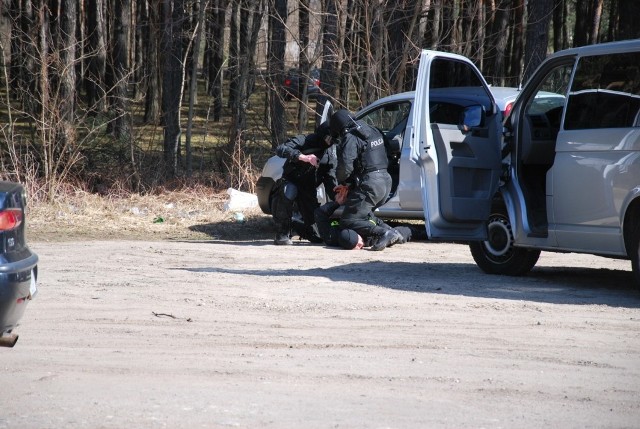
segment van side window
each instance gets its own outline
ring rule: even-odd
[[[564,128],[570,130],[605,128],[622,128],[640,126],[639,120],[640,104],[640,53],[622,53],[608,55],[584,57],[579,60],[572,86],[570,91]]]
[[[557,132],[559,130],[562,113],[566,101],[565,97],[568,91],[569,81],[573,67],[570,65],[563,65],[553,69],[544,79],[539,86],[534,96],[528,103],[525,109],[526,114],[530,118],[534,118],[538,117],[546,124]]]

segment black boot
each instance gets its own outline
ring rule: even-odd
[[[277,230],[274,242],[275,245],[292,245],[291,234],[291,223],[286,220],[280,222],[276,222]]]
[[[312,243],[318,244],[323,242],[323,241],[316,232],[315,228],[312,226],[306,226],[300,236],[303,239],[305,239]]]
[[[293,244],[289,234],[283,233],[277,233],[274,242],[275,245],[291,245]]]
[[[380,236],[376,242],[371,246],[371,250],[375,251],[379,251],[383,250],[387,247],[390,247],[395,244],[399,242],[403,239],[402,235],[394,229],[388,229],[384,235]]]

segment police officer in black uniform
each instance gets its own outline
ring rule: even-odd
[[[332,137],[338,139],[338,163],[336,173],[337,181],[341,188],[348,189],[345,200],[337,202],[344,204],[344,208],[340,221],[341,228],[352,229],[365,239],[371,238],[373,241],[372,250],[382,250],[387,247],[402,241],[402,235],[381,221],[373,214],[374,210],[385,202],[391,190],[392,179],[387,171],[388,161],[383,135],[379,130],[361,121],[356,121],[348,110],[342,109],[335,112],[330,119],[330,128]]]
[[[363,238],[353,230],[347,229],[343,229],[340,225],[339,220],[332,217],[333,214],[340,206],[336,201],[330,201],[315,209],[315,222],[319,235],[327,246],[337,247],[341,247],[348,250],[355,249],[360,249],[365,246]]]
[[[370,237],[365,240],[353,230],[349,229],[343,229],[340,224],[339,220],[333,217],[334,212],[341,206],[335,201],[330,201],[318,207],[315,211],[315,221],[319,235],[327,246],[338,247],[349,250],[354,249],[361,249],[365,247],[369,247],[376,243],[378,237]],[[414,232],[409,226],[397,226],[393,228],[403,237],[398,243],[405,243],[412,240]],[[378,220],[380,225],[386,225],[379,218]]]
[[[276,152],[278,156],[286,159],[283,169],[283,174],[278,183],[272,199],[272,213],[277,230],[274,244],[281,245],[292,245],[291,239],[293,206],[295,201],[302,217],[303,224],[298,231],[301,237],[318,244],[323,240],[317,236],[313,227],[314,221],[314,210],[319,206],[316,188],[323,183],[329,197],[333,199],[335,195],[334,190],[337,184],[335,173],[337,163],[335,147],[333,147],[328,124],[322,123],[311,135],[299,135],[288,140],[277,147]]]

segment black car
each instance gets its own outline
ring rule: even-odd
[[[36,284],[38,256],[29,249],[26,243],[25,232],[25,219],[26,195],[24,187],[18,183],[6,181],[0,181],[0,347],[14,347],[19,335],[13,333],[24,313],[28,302],[35,297],[37,290]]]
[[[293,68],[286,73],[283,85],[286,100],[296,99],[298,100],[302,98],[305,82],[306,82],[307,97],[311,98],[316,97],[320,91],[320,70],[316,68],[311,69],[308,76],[305,77],[299,69]]]

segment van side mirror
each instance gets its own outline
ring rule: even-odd
[[[485,121],[485,113],[484,108],[480,105],[473,105],[465,108],[461,115],[459,126],[463,132],[469,132],[472,128],[482,126]]]

